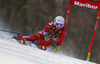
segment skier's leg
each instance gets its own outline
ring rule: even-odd
[[[25,43],[25,39],[26,41],[31,41],[31,42],[29,42],[29,45],[30,43],[33,43],[37,45],[37,41],[36,40],[43,40],[44,39],[44,36],[43,36],[43,31],[40,31],[35,34],[34,35],[30,36],[29,35],[19,35],[19,36],[14,36],[14,37],[12,37],[13,39],[20,40],[20,43],[23,44]],[[28,43],[27,44],[28,44]]]
[[[50,40],[49,41],[41,40],[37,40],[39,46],[46,46],[46,47],[50,46],[53,42],[54,40],[50,38]]]
[[[31,36],[25,35],[21,35],[19,36],[19,40],[24,40],[31,41],[35,41],[39,39],[39,40],[44,39],[43,32],[44,31],[40,31],[35,34]]]

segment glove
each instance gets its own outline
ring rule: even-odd
[[[57,45],[54,41],[51,45],[52,46],[55,48]]]
[[[45,41],[49,41],[50,40],[50,36],[48,32],[45,31],[45,29],[43,29],[43,33]]]
[[[49,41],[50,39],[50,35],[49,34],[45,34],[44,37],[45,41]]]
[[[19,36],[13,36],[12,39],[14,39],[19,40]]]

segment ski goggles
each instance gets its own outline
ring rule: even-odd
[[[63,27],[63,24],[56,23],[56,26]]]

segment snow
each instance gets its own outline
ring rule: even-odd
[[[55,53],[50,52],[41,50],[40,49],[28,46],[27,46],[17,43],[17,41],[15,40],[4,38],[0,38],[0,64],[95,64],[97,63],[88,62],[90,61],[85,61],[77,59],[62,55]]]

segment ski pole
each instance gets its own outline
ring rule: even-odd
[[[59,45],[55,52],[56,54],[58,50],[59,50],[60,46]]]

